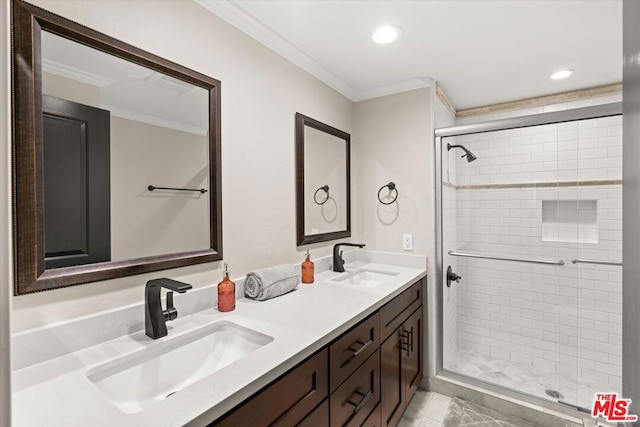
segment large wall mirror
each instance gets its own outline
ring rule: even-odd
[[[340,130],[296,112],[296,168],[297,190],[297,245],[302,245],[342,238],[351,236],[350,229],[350,135]]]
[[[13,52],[13,167],[15,270],[15,294],[21,294],[218,260],[222,259],[220,155],[220,82],[18,0],[12,1]]]

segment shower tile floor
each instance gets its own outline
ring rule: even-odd
[[[490,383],[552,401],[558,400],[591,409],[595,393],[616,391],[610,386],[581,378],[577,381],[570,376],[576,372],[559,374],[553,371],[535,368],[527,368],[510,361],[495,358],[464,349],[457,349],[452,360],[445,362],[445,368],[450,371]],[[546,390],[555,390],[560,392],[562,396],[560,399],[554,399],[546,394]]]

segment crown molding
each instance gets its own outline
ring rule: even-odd
[[[103,87],[113,83],[115,80],[99,75],[82,70],[77,69],[58,62],[42,58],[42,70],[50,74],[71,79],[77,81],[97,87]]]
[[[245,11],[233,1],[227,0],[194,0],[195,2],[265,46],[283,57],[337,91],[354,102],[431,86],[431,78],[415,78],[387,85],[360,90],[356,89],[342,80],[330,71]]]
[[[187,133],[199,135],[203,136],[207,135],[208,130],[197,126],[193,126],[182,123],[161,118],[154,116],[103,104],[100,107],[109,111],[113,116],[144,123],[155,126],[157,126],[175,130]]]
[[[360,101],[399,93],[429,87],[432,85],[430,78],[414,78],[383,86],[376,87],[359,91],[354,101]]]
[[[232,25],[310,74],[353,101],[357,97],[353,88],[327,69],[246,12],[241,7],[230,1],[208,0],[194,0],[194,1],[220,18]]]

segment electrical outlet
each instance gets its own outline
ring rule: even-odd
[[[403,234],[403,238],[402,242],[403,250],[408,251],[412,251],[413,249],[413,239],[412,234]]]

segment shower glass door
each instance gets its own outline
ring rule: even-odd
[[[441,206],[443,349],[442,361],[444,370],[547,400],[590,409],[595,392],[621,392],[621,359],[622,309],[621,305],[622,213],[622,116],[609,117],[445,137],[441,137]],[[447,268],[462,278],[447,285]]]

